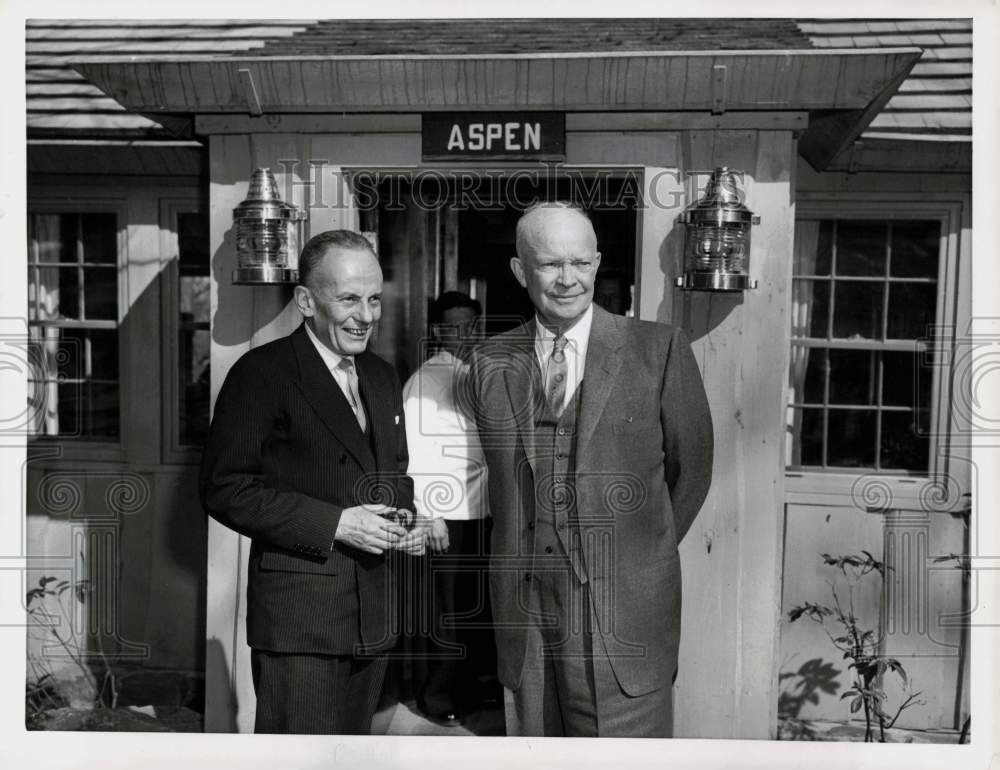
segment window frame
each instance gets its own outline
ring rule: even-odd
[[[160,239],[161,313],[161,369],[163,375],[161,454],[163,463],[193,465],[200,462],[203,447],[183,444],[180,439],[179,382],[179,349],[177,342],[180,327],[178,294],[180,283],[178,214],[207,212],[205,203],[198,194],[192,194],[159,198]],[[211,261],[208,269],[211,276]]]
[[[795,220],[838,219],[886,221],[891,220],[937,220],[941,222],[941,249],[938,267],[935,328],[941,332],[935,339],[944,360],[951,360],[959,314],[960,297],[958,281],[964,201],[956,196],[902,195],[888,198],[883,194],[854,194],[847,200],[843,194],[816,193],[799,197],[796,202]],[[918,503],[931,481],[948,478],[953,469],[950,454],[952,440],[950,435],[952,390],[951,372],[945,365],[934,366],[930,407],[930,454],[927,472],[902,473],[876,470],[867,467],[843,468],[785,467],[787,501],[793,503],[864,504],[857,486],[859,479],[876,480],[891,496],[894,506],[910,499]],[[849,343],[833,343],[832,348],[892,350],[894,343]],[[786,379],[786,410],[790,408],[792,391]],[[789,330],[789,346],[800,344],[793,341]],[[794,266],[790,261],[790,280]]]
[[[27,435],[30,451],[48,454],[48,450],[57,451],[60,458],[72,461],[107,461],[120,462],[125,460],[128,442],[127,429],[130,417],[130,404],[125,392],[124,374],[130,371],[130,337],[125,319],[129,307],[128,242],[128,229],[129,225],[127,200],[120,197],[96,197],[83,199],[77,195],[72,196],[54,194],[30,197],[27,202],[26,215],[30,217],[35,215],[113,213],[116,218],[117,317],[113,327],[118,333],[118,386],[119,435],[116,441],[63,435]],[[73,328],[111,328],[107,321],[96,321],[93,327],[84,322],[72,324]],[[28,318],[29,306],[24,306],[27,327],[43,327],[48,325]]]

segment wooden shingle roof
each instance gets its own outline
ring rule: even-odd
[[[795,49],[811,47],[809,41],[792,20],[756,19],[708,23],[703,19],[604,19],[302,20],[45,20],[26,21],[27,130],[31,138],[121,137],[154,139],[171,136],[158,119],[127,111],[67,65],[68,61],[85,56],[132,57],[173,59],[190,56],[338,54],[406,54],[572,51]]]
[[[269,42],[259,54],[276,56],[355,55],[515,54],[521,53],[578,52],[756,50],[804,49],[812,47],[809,39],[791,19],[617,18],[531,18],[527,19],[448,19],[322,20],[289,37]]]
[[[161,58],[257,56],[370,55],[649,51],[780,50],[920,46],[924,57],[863,134],[863,138],[971,141],[971,20],[773,19],[565,19],[339,20],[27,20],[26,29],[27,126],[29,139],[107,138],[155,139],[172,136],[162,125],[169,117],[129,112],[67,65],[82,56]]]
[[[876,48],[915,46],[923,49],[922,57],[881,112],[876,116],[862,135],[863,139],[927,140],[972,142],[972,19],[811,19],[799,21],[799,26],[817,48]]]
[[[27,130],[29,138],[75,138],[79,137],[156,138],[173,136],[158,121],[126,110],[77,73],[67,62],[84,55],[105,55],[128,59],[134,56],[172,58],[193,54],[226,55],[263,48],[266,41],[289,36],[305,29],[307,22],[271,20],[85,20],[29,19],[26,23],[26,62]]]

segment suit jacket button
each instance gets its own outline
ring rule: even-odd
[[[345,464],[347,459],[346,454],[341,454],[339,458],[339,463],[341,464]]]
[[[528,530],[533,530],[535,525],[533,521],[529,521],[526,526]]]
[[[526,572],[528,573],[525,573],[524,578],[525,582],[530,582],[532,578],[532,576],[530,572]]]
[[[552,546],[546,546],[544,550],[546,554],[550,554],[554,552]]]

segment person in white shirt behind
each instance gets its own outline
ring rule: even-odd
[[[491,687],[498,689],[495,676],[495,649],[490,620],[487,582],[489,530],[486,465],[467,389],[470,356],[479,337],[480,302],[458,291],[447,291],[433,302],[430,311],[431,334],[437,351],[406,381],[403,391],[409,458],[408,474],[414,481],[414,498],[418,516],[431,519],[428,531],[429,556],[425,558],[420,604],[428,611],[428,635],[418,641],[413,668],[413,684],[418,708],[430,718],[448,725],[460,725],[464,714],[477,709],[492,697]]]

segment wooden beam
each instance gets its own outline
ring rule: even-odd
[[[419,133],[421,129],[420,113],[402,114],[289,114],[285,113],[256,117],[245,115],[223,114],[200,114],[195,117],[195,133],[202,135],[227,134],[298,133],[318,133],[322,134],[339,133],[389,133],[410,132]]]
[[[713,115],[707,112],[620,111],[610,112],[566,112],[566,132],[621,131],[658,131],[732,129],[740,128],[766,130],[805,130],[808,126],[808,112],[799,110],[747,111],[728,110],[724,115]],[[200,135],[282,133],[419,133],[421,129],[421,113],[318,114],[314,113],[287,113],[255,117],[233,114],[198,114],[195,118],[195,133]]]
[[[804,111],[787,110],[779,111],[737,111],[727,110],[725,114],[717,115],[706,112],[571,112],[566,115],[566,132],[583,131],[660,131],[734,129],[761,130],[805,130],[808,125],[808,113]]]
[[[825,112],[821,118],[812,120],[809,130],[802,135],[799,144],[799,152],[818,170],[824,170],[833,159],[846,150],[852,143],[882,110],[912,69],[918,59],[912,59],[904,68],[893,74],[869,103],[860,109],[851,109],[841,112]],[[864,78],[877,76],[872,70],[874,62],[852,60],[850,64],[856,68],[855,77]]]
[[[956,142],[878,139],[865,138],[861,147],[842,153],[827,165],[826,171],[838,171],[847,170],[856,172],[871,171],[913,173],[972,173],[972,141]]]

